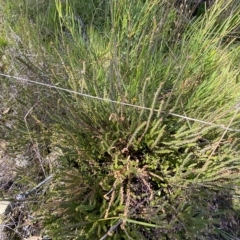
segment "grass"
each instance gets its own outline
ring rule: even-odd
[[[12,131],[1,128],[12,147],[12,153],[26,151],[32,160],[27,169],[19,170],[18,182],[27,184],[41,182],[47,175],[54,174],[54,179],[43,194],[35,195],[39,205],[30,204],[29,208],[34,212],[35,220],[42,226],[41,230],[56,239],[160,239],[237,239],[240,235],[238,228],[239,220],[239,128],[239,22],[239,4],[235,1],[219,1],[195,16],[195,6],[188,7],[187,2],[180,6],[175,5],[173,1],[123,1],[119,2],[97,1],[9,1],[4,4],[6,45],[2,48],[9,64],[3,72],[45,84],[57,86],[48,88],[35,84],[16,82],[16,93],[11,101],[17,113]],[[63,154],[52,162],[45,159],[57,149]],[[1,83],[5,89],[9,80],[3,77]]]

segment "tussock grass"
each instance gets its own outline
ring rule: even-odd
[[[16,110],[19,115],[8,139],[13,139],[14,151],[24,149],[30,145],[33,170],[30,174],[35,181],[53,173],[55,177],[44,198],[36,196],[44,207],[36,212],[42,216],[43,229],[56,239],[105,239],[109,235],[113,239],[233,239],[239,237],[239,197],[239,131],[229,131],[239,129],[239,43],[237,37],[240,22],[238,1],[218,1],[200,13],[194,14],[194,8],[187,6],[187,0],[178,6],[170,1],[64,1],[9,1],[4,6],[6,15],[5,26],[9,52],[4,50],[11,68],[6,72],[33,80],[101,98],[138,106],[134,107],[107,101],[101,101],[60,90],[46,88],[33,84],[17,83]],[[54,164],[54,168],[46,161],[41,160],[57,147],[63,153]]]

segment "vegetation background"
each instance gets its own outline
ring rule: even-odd
[[[47,235],[54,239],[149,239],[240,239],[239,175],[240,159],[239,151],[240,119],[240,84],[239,80],[240,52],[239,36],[240,26],[240,5],[238,0],[223,1],[127,0],[116,1],[98,0],[79,1],[75,0],[1,0],[0,70],[1,138],[8,142],[8,154],[12,156],[12,164],[16,172],[9,187],[1,188],[3,197],[13,197],[32,188],[49,176],[53,179],[25,199],[24,203],[15,202],[14,206],[6,216],[6,229],[9,239],[20,239],[37,234]],[[27,157],[27,163],[17,167],[14,162],[20,153]]]

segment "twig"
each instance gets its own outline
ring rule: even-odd
[[[21,200],[25,200],[26,197],[38,190],[41,186],[45,184],[50,180],[52,179],[53,175],[48,176],[45,180],[44,180],[37,185],[37,186],[30,190],[24,193],[19,194],[16,196],[16,200],[20,201]]]
[[[123,219],[119,219],[107,232],[104,236],[103,236],[98,240],[103,240],[107,238],[110,235],[123,223]],[[141,205],[147,201],[146,197],[144,200],[140,202],[130,211],[130,215]]]
[[[122,224],[123,220],[124,219],[119,219],[116,224],[111,227],[104,236],[99,239],[100,240],[104,240],[105,239],[118,228],[118,226]]]

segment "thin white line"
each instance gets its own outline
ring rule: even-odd
[[[103,101],[109,102],[122,105],[128,106],[140,109],[150,110],[152,109],[147,107],[121,102],[114,100],[102,98],[95,96],[90,95],[63,88],[48,84],[35,81],[23,78],[0,73],[0,76],[6,77],[11,79],[15,79],[19,81],[25,81],[30,83],[39,85],[67,92],[94,99],[98,100]],[[223,125],[218,124],[214,124],[210,122],[205,121],[178,114],[171,112],[169,112],[168,115],[174,116],[180,118],[187,120],[188,120],[201,123],[207,125],[215,127],[218,127],[225,130],[230,131],[236,132],[240,132],[240,129],[237,129],[229,128]],[[158,112],[157,108],[153,110],[156,112]]]
[[[23,78],[9,75],[7,75],[0,73],[0,76],[4,76],[8,78],[11,78],[19,80],[24,81],[35,84],[44,86],[46,87],[55,89],[60,90],[71,93],[79,95],[86,97],[103,101],[111,102],[114,103],[124,105],[133,107],[138,108],[149,110],[151,110],[151,108],[149,108],[141,106],[131,104],[122,102],[119,102],[115,100],[101,98],[99,97],[86,94],[82,93],[67,89],[59,87],[52,85],[39,82]]]

